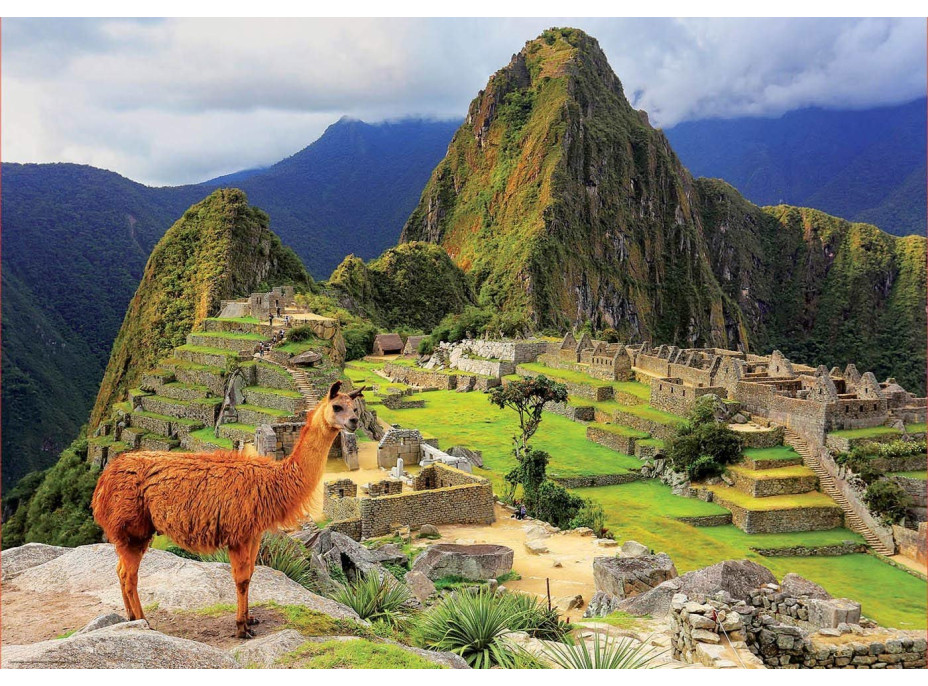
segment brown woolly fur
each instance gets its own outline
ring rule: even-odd
[[[238,637],[250,637],[247,594],[262,534],[269,529],[292,527],[306,517],[311,497],[321,478],[332,443],[342,429],[355,430],[359,424],[353,401],[361,394],[361,389],[348,394],[339,393],[340,382],[336,382],[310,415],[291,454],[280,462],[267,457],[244,456],[236,452],[184,453],[157,451],[126,453],[108,465],[100,477],[92,501],[94,517],[116,548],[119,559],[117,571],[129,620],[144,618],[137,590],[138,566],[155,532],[166,535],[177,544],[194,552],[210,552],[227,547],[238,594]]]

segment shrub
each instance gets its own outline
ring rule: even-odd
[[[311,326],[307,325],[298,325],[286,331],[286,340],[289,342],[302,342],[315,338],[315,334]]]
[[[363,619],[374,621],[384,621],[394,625],[398,624],[402,617],[402,606],[410,600],[408,588],[388,575],[379,576],[375,571],[357,579],[336,593],[333,599],[351,608]]]
[[[717,476],[723,472],[725,466],[740,461],[742,457],[742,447],[741,438],[724,423],[717,422],[714,416],[712,399],[704,396],[695,405],[689,417],[689,421],[681,427],[669,442],[667,448],[667,456],[675,470],[686,473],[693,480]]]
[[[434,349],[434,345],[430,337],[424,337],[420,342],[418,346],[417,352],[422,355],[431,355]]]
[[[507,593],[501,596],[501,602],[509,607],[509,611],[513,619],[509,628],[513,630],[524,631],[533,637],[545,640],[562,641],[569,633],[571,625],[561,620],[557,609],[553,607],[549,609],[544,602],[535,596],[523,593]]]
[[[651,662],[662,654],[644,642],[639,642],[626,638],[612,638],[596,632],[593,636],[592,647],[582,642],[563,644],[551,643],[546,645],[544,649],[545,655],[563,669],[640,669],[651,668]]]
[[[485,669],[497,666],[509,668],[514,667],[514,650],[506,640],[506,636],[524,621],[512,603],[503,600],[505,596],[500,596],[483,589],[476,593],[457,592],[449,596],[422,615],[415,631],[417,638],[424,647],[435,650],[452,652],[462,657],[472,668]]]
[[[358,322],[342,328],[342,332],[346,348],[346,360],[353,360],[362,358],[371,352],[374,340],[377,333],[377,328],[366,322]]]
[[[568,525],[571,529],[582,527],[586,527],[592,529],[596,537],[601,538],[612,538],[612,534],[609,533],[605,526],[605,514],[602,505],[589,499],[584,499],[583,504]]]
[[[569,528],[571,522],[583,506],[584,502],[582,498],[570,493],[563,487],[549,480],[544,480],[539,487],[532,507],[527,506],[534,517],[550,523],[560,528]]]
[[[885,478],[876,480],[868,486],[864,494],[863,498],[869,509],[880,517],[887,524],[893,524],[904,518],[907,510],[911,505],[911,499],[902,487],[894,481]]]

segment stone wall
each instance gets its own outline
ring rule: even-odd
[[[745,667],[778,669],[787,668],[854,669],[925,668],[926,641],[923,633],[860,626],[859,604],[843,599],[822,600],[806,597],[790,597],[772,584],[752,593],[748,602],[734,601],[724,592],[714,596],[675,594],[671,602],[671,638],[674,658],[684,661],[719,668]]]
[[[615,410],[609,418],[609,421],[647,433],[651,434],[652,437],[664,440],[668,440],[674,437],[678,427],[674,425],[666,424],[643,418],[633,414],[619,410]]]
[[[838,544],[815,546],[806,546],[800,545],[785,547],[767,548],[751,547],[751,550],[763,556],[774,557],[818,557],[839,556],[857,553],[865,553],[868,549],[865,544],[852,541],[845,541]]]
[[[423,408],[425,405],[425,399],[409,399],[405,394],[399,393],[393,393],[383,396],[382,404],[389,409],[394,410],[418,408]]]
[[[362,541],[362,523],[360,517],[352,517],[354,518],[332,521],[328,524],[326,528],[339,532],[351,538],[356,541]]]
[[[547,352],[548,345],[546,341],[532,339],[520,340],[491,340],[472,339],[461,341],[458,345],[470,353],[481,357],[511,362],[517,364],[535,361],[541,355]]]
[[[818,489],[818,478],[813,474],[802,476],[778,478],[750,478],[763,475],[763,471],[746,473],[739,470],[732,470],[727,473],[733,480],[736,488],[756,498],[806,493]]]
[[[441,372],[425,370],[392,363],[386,363],[383,368],[383,372],[393,381],[413,386],[432,388],[443,390],[454,390],[457,386],[458,376],[454,374],[446,374]]]
[[[899,553],[924,565],[928,562],[928,550],[925,549],[928,544],[928,525],[924,522],[920,522],[917,530],[910,529],[896,525],[892,527],[893,534]]]
[[[644,435],[638,437],[630,435],[624,435],[600,426],[591,425],[587,427],[586,436],[588,440],[616,451],[630,456],[635,454],[635,441],[640,438],[648,438]]]
[[[602,385],[591,381],[590,383],[564,382],[569,394],[569,395],[595,401],[603,401],[613,399],[613,387],[610,385]],[[521,366],[516,368],[516,373],[522,376],[530,377],[539,376],[536,372]]]
[[[737,427],[743,425],[735,425],[737,431],[737,435],[742,439],[743,448],[768,448],[777,446],[783,444],[784,428],[780,426],[766,427],[759,429],[753,426],[751,430],[737,430]]]
[[[636,356],[635,363],[635,367],[649,374],[664,377],[670,376],[669,369],[669,363],[667,359],[662,359],[656,356],[649,354],[644,354],[640,353]]]
[[[389,429],[379,443],[377,451],[377,461],[379,467],[389,469],[395,467],[398,459],[402,458],[405,465],[419,464],[421,457],[421,449],[422,437],[420,431],[408,429]]]
[[[453,362],[454,368],[471,373],[498,378],[502,376],[513,374],[515,371],[515,363],[507,361],[478,359],[461,357]]]
[[[376,482],[370,483],[368,487],[368,493],[369,497],[378,497],[388,495],[394,495],[402,493],[403,487],[403,482],[398,479],[386,479]]]
[[[436,487],[405,494],[360,499],[362,538],[368,538],[389,533],[397,526],[409,526],[413,529],[418,529],[424,524],[490,524],[495,520],[494,499],[490,482],[482,477],[473,476],[440,464],[434,464],[422,470],[416,480],[417,484],[424,485],[435,482]]]
[[[556,403],[550,402],[545,404],[544,411],[564,416],[574,421],[580,421],[585,422],[594,421],[595,417],[595,412],[593,406],[577,406],[566,403]]]
[[[844,525],[844,516],[840,507],[807,507],[784,510],[748,510],[716,495],[715,501],[731,511],[733,523],[747,533],[778,533],[812,531],[833,529]]]
[[[722,387],[707,386],[699,387],[691,385],[685,385],[680,377],[665,377],[652,379],[651,384],[650,405],[658,409],[682,416],[688,415],[698,398],[707,394],[714,394],[722,398],[727,398],[727,390]]]

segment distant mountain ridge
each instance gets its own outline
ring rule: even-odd
[[[235,186],[246,191],[249,203],[269,213],[272,229],[317,278],[325,278],[350,253],[371,259],[396,243],[400,230],[459,122],[404,120],[374,124],[344,118],[329,127],[317,141],[270,168],[245,170],[195,185],[155,188],[139,184],[116,173],[84,165],[2,163],[3,259],[2,451],[33,469],[48,465],[72,439],[89,413],[116,335],[154,245],[187,209],[219,187]],[[11,484],[21,473],[5,467],[2,483]]]
[[[702,120],[681,123],[664,131],[678,156],[694,176],[721,178],[738,189],[746,198],[759,205],[789,204],[812,207],[845,219],[873,224],[893,235],[925,234],[928,205],[926,198],[926,132],[928,128],[928,100],[923,98],[901,105],[860,110],[802,109],[774,118],[743,118]]]

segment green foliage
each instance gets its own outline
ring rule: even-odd
[[[712,410],[712,401],[704,395],[694,406],[689,417],[689,421],[679,428],[676,434],[667,444],[667,456],[676,470],[686,473],[691,480],[698,480],[718,476],[724,471],[725,466],[740,461],[742,457],[742,443],[738,435],[724,423],[715,420]]]
[[[34,490],[30,499],[20,499],[16,513],[3,527],[3,546],[10,547],[30,542],[36,542],[69,547],[99,542],[103,533],[93,520],[90,504],[99,472],[87,460],[87,440],[79,437],[62,454],[58,462],[45,473],[39,484],[36,476],[30,480]]]
[[[528,442],[540,426],[544,406],[549,402],[566,402],[568,394],[565,385],[549,379],[543,375],[533,377],[526,377],[492,388],[489,397],[491,403],[499,407],[512,409],[518,414],[521,434],[514,437],[515,453],[518,459],[528,448]]]
[[[347,641],[333,640],[322,642],[308,642],[277,660],[277,665],[283,667],[309,669],[390,669],[394,670],[415,669],[441,669],[441,665],[424,658],[398,646],[359,638]]]
[[[312,340],[316,337],[312,327],[308,325],[299,325],[301,326],[296,326],[286,331],[286,341],[297,343]]]
[[[350,310],[384,328],[393,329],[403,325],[418,330],[430,330],[448,313],[460,312],[474,300],[470,281],[441,248],[427,243],[407,243],[389,249],[366,265],[357,257],[350,254],[332,274],[327,285]]]
[[[337,601],[353,609],[361,618],[373,621],[382,620],[395,625],[402,617],[402,608],[410,599],[410,594],[406,586],[390,577],[372,572],[357,579],[346,587],[339,590],[332,598]]]
[[[493,319],[493,315],[487,310],[473,306],[469,306],[459,313],[452,313],[445,316],[432,330],[429,338],[433,346],[440,342],[454,342],[462,340],[469,336],[474,337],[486,332],[488,326]]]
[[[562,486],[550,480],[544,480],[539,487],[532,507],[528,508],[531,515],[537,518],[550,523],[560,528],[569,528],[571,523],[581,510],[584,505],[584,500],[579,496],[572,494]]]
[[[577,513],[571,520],[567,528],[573,529],[583,527],[591,528],[597,538],[611,538],[613,537],[606,527],[606,521],[605,512],[601,504],[588,499],[584,499],[583,504]]]
[[[646,642],[641,642],[628,638],[616,638],[594,632],[592,642],[589,646],[582,641],[564,644],[553,643],[545,646],[545,655],[563,669],[640,669],[651,668],[651,662],[662,654]]]
[[[906,511],[911,505],[911,499],[903,488],[894,481],[887,479],[879,479],[869,484],[863,496],[864,501],[872,512],[880,516],[887,525],[897,523],[906,516]]]
[[[370,353],[375,338],[377,334],[377,328],[371,324],[362,321],[345,327],[342,330],[346,348],[346,361],[354,360],[362,358]]]
[[[510,668],[514,666],[515,652],[505,637],[513,631],[526,631],[540,635],[561,638],[569,628],[555,617],[533,597],[520,594],[494,594],[485,588],[473,593],[460,591],[450,595],[421,615],[415,629],[415,635],[424,646],[430,649],[453,652],[461,656],[474,668],[484,669],[496,666]]]

